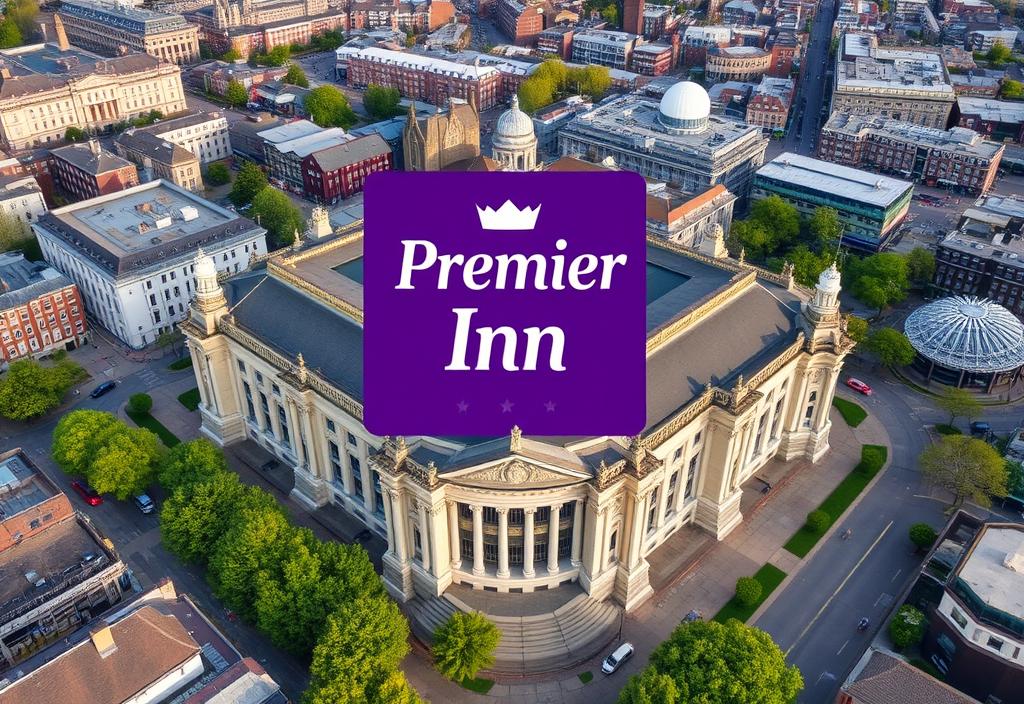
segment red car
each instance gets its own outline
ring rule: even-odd
[[[75,492],[79,494],[84,501],[91,506],[97,506],[103,503],[103,499],[95,490],[79,480],[73,480],[71,485]]]
[[[850,388],[864,395],[869,396],[872,394],[872,390],[869,385],[855,378],[848,378],[845,383]]]

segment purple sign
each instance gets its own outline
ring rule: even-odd
[[[646,294],[645,289],[645,183],[639,175],[627,172],[541,173],[428,173],[382,172],[369,176],[365,192],[364,280],[364,424],[378,435],[501,436],[517,424],[527,435],[634,435],[645,425]]]

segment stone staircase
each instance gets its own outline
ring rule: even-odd
[[[527,616],[487,616],[502,632],[502,638],[495,652],[495,664],[489,671],[496,674],[516,676],[545,673],[569,668],[589,659],[606,647],[618,632],[621,609],[609,603],[593,599],[584,594],[580,594],[553,612]],[[415,598],[406,603],[414,634],[423,642],[429,644],[435,629],[457,610],[468,611],[473,610],[457,598],[446,595],[439,598]]]

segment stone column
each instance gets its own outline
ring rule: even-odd
[[[578,567],[581,563],[582,543],[583,522],[584,518],[583,504],[582,500],[578,499],[574,503],[574,510],[572,530],[571,555],[571,563],[574,567]]]
[[[555,504],[550,506],[548,544],[548,560],[547,567],[549,575],[555,575],[559,573],[558,552],[559,514],[562,504]]]
[[[354,485],[353,474],[347,445],[342,441],[339,433],[337,438],[339,447],[339,456],[342,469],[342,483],[346,495],[353,498]]]
[[[394,514],[392,510],[392,494],[391,490],[383,487],[386,536],[388,544],[388,552],[395,553],[396,547],[394,524]]]
[[[534,562],[534,517],[536,508],[524,508],[524,524],[523,575],[526,579],[535,577]]]
[[[315,441],[316,437],[312,429],[312,419],[315,412],[314,408],[310,407],[303,407],[298,409],[301,430],[302,434],[301,438],[306,448],[306,462],[312,474],[322,479],[326,477],[327,473],[325,463],[320,460],[320,454]]]
[[[500,578],[506,578],[510,576],[509,565],[508,534],[508,508],[500,506],[497,510],[499,522],[498,529],[498,563],[497,576]]]
[[[686,483],[687,484],[689,472],[689,464],[693,456],[687,456],[677,469],[678,475],[674,510],[677,514],[680,510],[685,500]],[[699,471],[699,466],[694,474]]]
[[[358,452],[360,465],[360,469],[363,483],[363,493],[364,503],[368,512],[372,514],[374,511],[374,496],[372,476],[368,460],[367,445],[363,440],[358,443]]]
[[[448,501],[447,505],[449,524],[450,554],[451,568],[456,569],[461,568],[460,540],[459,519],[458,503],[454,501]]]
[[[301,423],[298,418],[298,410],[293,399],[286,396],[283,399],[286,417],[288,421],[291,448],[296,459],[296,463],[299,468],[303,468],[309,463],[302,448]]]
[[[480,505],[472,505],[473,517],[474,564],[473,569],[473,574],[479,576],[485,574],[484,559],[483,520],[482,512],[484,508]]]
[[[394,525],[395,540],[399,562],[405,564],[408,555],[406,547],[406,514],[404,508],[403,496],[399,490],[392,497],[393,504],[392,510]]]
[[[659,490],[658,499],[658,504],[656,520],[656,527],[660,529],[664,523],[667,511],[668,491],[671,473],[667,473],[663,478],[661,486]],[[679,491],[678,481],[676,490]]]
[[[633,511],[630,541],[628,546],[627,567],[632,568],[639,562],[641,551],[641,545],[643,538],[643,524],[647,500],[648,496],[634,495]]]
[[[420,543],[421,563],[425,571],[430,571],[431,562],[430,557],[430,550],[429,529],[427,521],[426,508],[424,503],[420,500],[417,507],[418,511]]]

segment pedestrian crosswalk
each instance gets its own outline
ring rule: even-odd
[[[160,376],[150,369],[142,369],[137,375],[147,389],[151,389],[161,385],[162,383]]]

